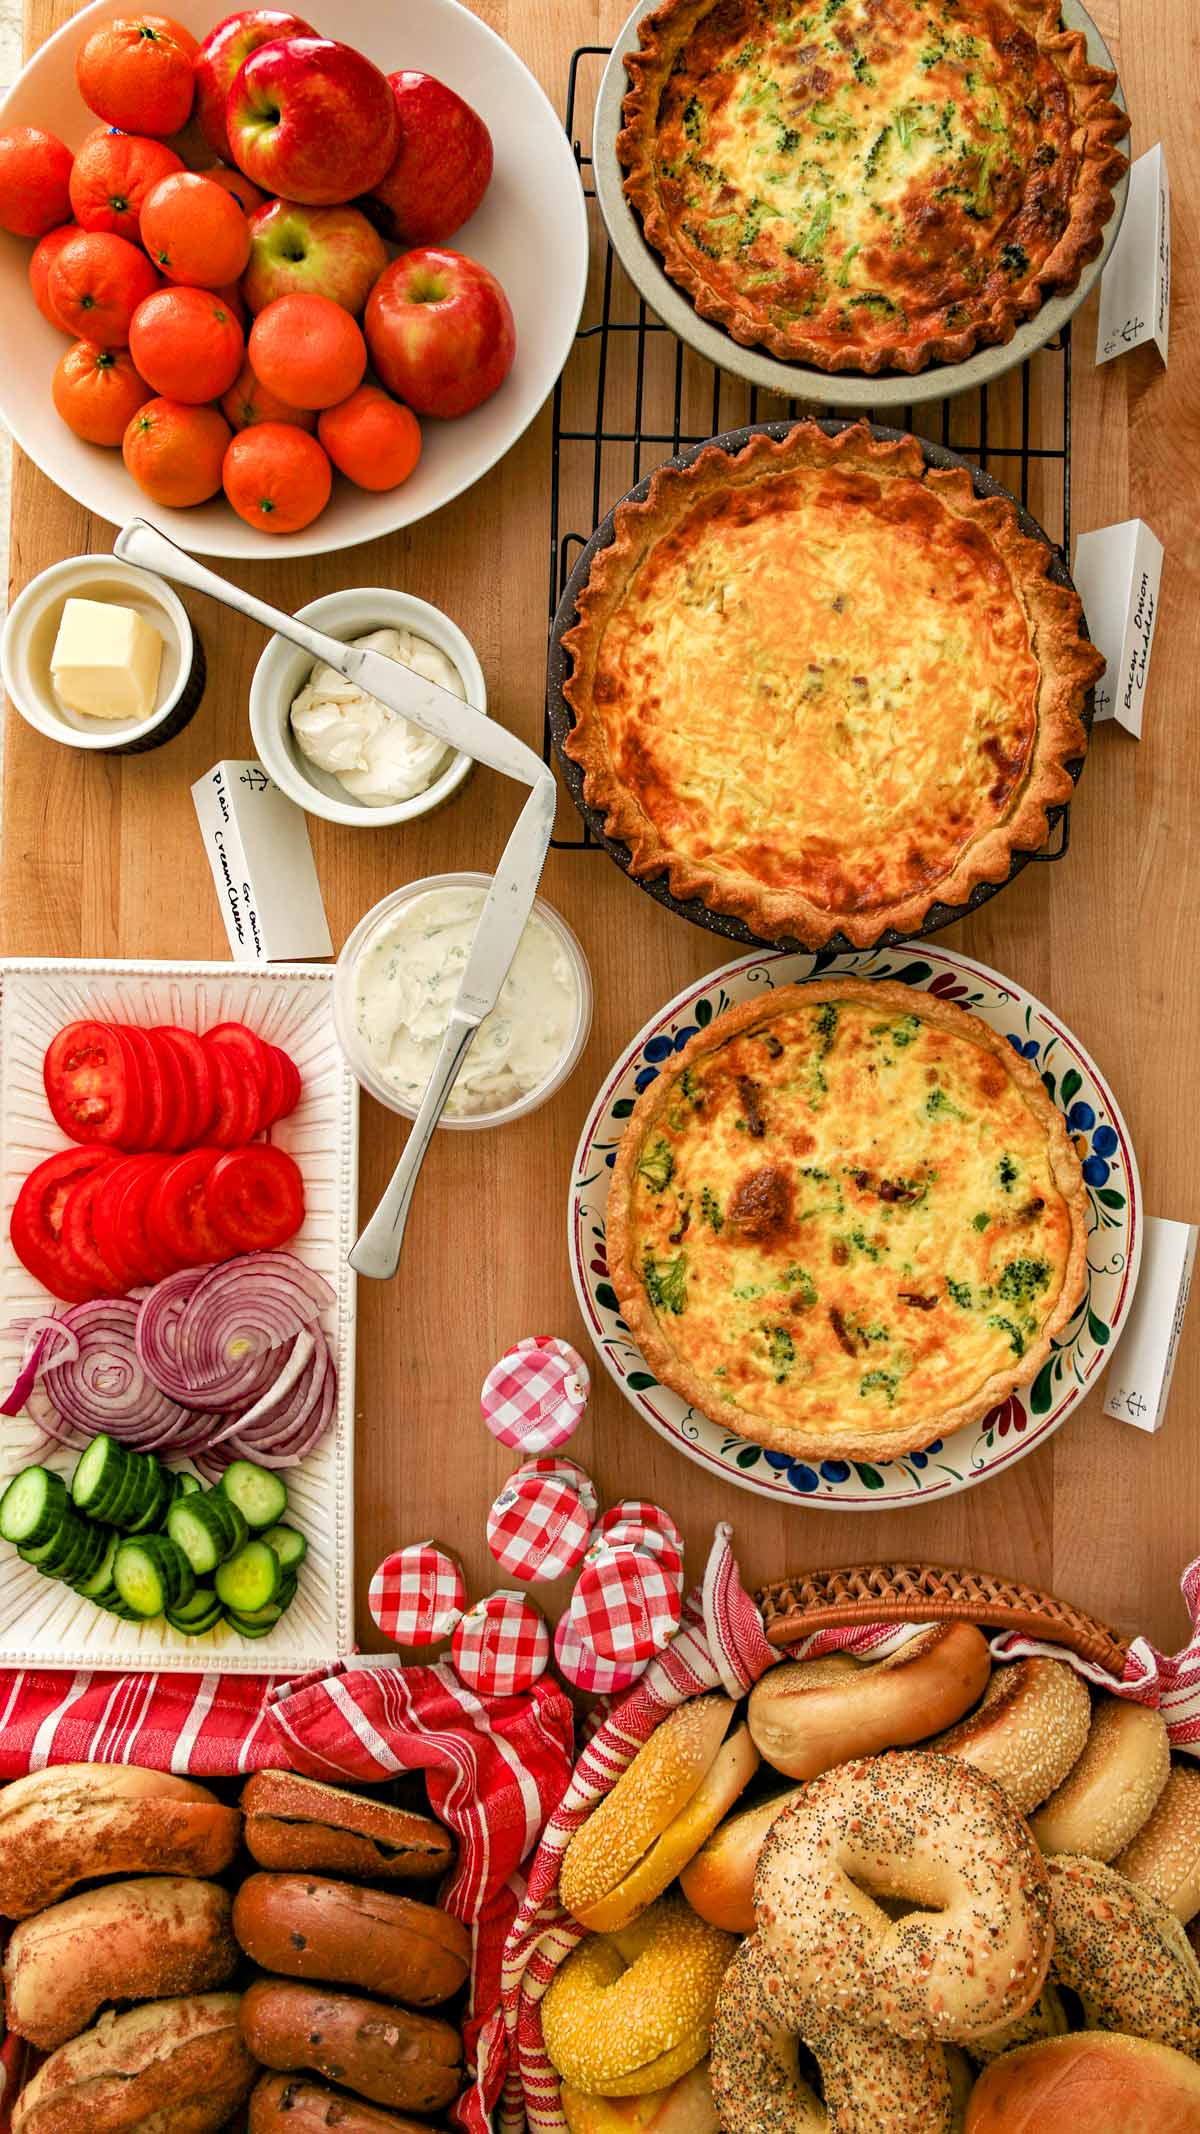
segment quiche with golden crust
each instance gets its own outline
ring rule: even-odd
[[[608,1265],[625,1320],[653,1372],[708,1417],[745,1437],[795,1457],[893,1458],[978,1419],[1035,1375],[1080,1303],[1086,1278],[1087,1202],[1079,1161],[1062,1120],[1035,1070],[978,1016],[899,983],[840,978],[787,987],[720,1015],[641,1096],[627,1124],[614,1169],[607,1220]]]
[[[1059,0],[667,0],[640,25],[641,52],[625,59],[630,82],[617,149],[647,239],[700,315],[723,326],[736,341],[830,371],[918,371],[932,360],[956,363],[980,344],[1005,342],[1050,294],[1074,288],[1084,264],[1098,254],[1113,206],[1112,186],[1128,165],[1117,144],[1128,129],[1112,74],[1088,63],[1084,34],[1063,29]]]
[[[779,440],[759,433],[734,457],[716,445],[654,474],[645,501],[617,507],[612,543],[596,554],[565,644],[573,666],[562,690],[576,717],[564,747],[585,768],[584,797],[605,813],[607,833],[629,845],[635,878],[667,873],[673,895],[743,919],[756,934],[820,948],[839,932],[855,947],[873,946],[887,929],[915,932],[934,903],[964,904],[978,883],[1005,881],[1015,852],[1036,850],[1048,837],[1047,809],[1071,796],[1070,764],[1087,749],[1081,710],[1105,662],[1082,634],[1078,596],[1049,579],[1050,548],[1022,533],[1015,507],[1004,498],[977,498],[965,470],[927,468],[917,440],[881,441],[861,422],[833,436],[807,421]]]

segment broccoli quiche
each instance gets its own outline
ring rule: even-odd
[[[653,476],[645,500],[617,507],[611,544],[596,553],[565,643],[573,664],[562,690],[576,717],[564,747],[584,768],[585,799],[604,812],[608,834],[628,844],[635,878],[667,873],[673,895],[743,919],[757,935],[821,948],[837,934],[857,948],[875,945],[886,930],[917,931],[934,903],[965,904],[978,883],[1007,880],[1014,854],[1045,844],[1048,807],[1066,801],[1087,740],[1080,713],[1104,662],[1084,635],[1077,595],[1050,579],[1050,547],[1025,535],[1010,500],[977,496],[965,470],[927,468],[916,439],[881,440],[860,422],[832,435],[808,421],[779,439],[760,432],[735,456],[715,445]]]
[[[625,60],[630,81],[617,148],[647,239],[701,315],[724,326],[736,341],[827,370],[916,372],[932,360],[958,362],[980,343],[1002,342],[1055,291],[1069,290],[1100,249],[1125,157],[1117,146],[1129,123],[1113,97],[1117,77],[1088,63],[1084,34],[1063,29],[1059,0],[667,0],[640,24],[641,51]]]
[[[629,1328],[655,1374],[708,1417],[771,1449],[801,1457],[893,1458],[980,1418],[1035,1375],[1080,1303],[1086,1278],[1087,1203],[1081,1168],[1062,1119],[1032,1067],[979,1017],[903,984],[845,978],[787,987],[719,1016],[642,1095],[627,1124],[612,1177],[607,1232],[610,1273]]]

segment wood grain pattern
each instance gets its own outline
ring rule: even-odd
[[[1164,140],[1173,181],[1176,282],[1172,370],[1147,350],[1094,372],[1095,303],[1076,327],[1074,498],[1076,531],[1136,513],[1147,517],[1169,549],[1147,734],[1140,746],[1111,727],[1099,733],[1074,815],[1071,855],[1060,868],[1034,867],[951,938],[1050,1001],[1104,1066],[1133,1130],[1150,1209],[1183,1218],[1200,1209],[1200,1148],[1193,1097],[1200,1014],[1193,964],[1200,886],[1200,768],[1192,705],[1200,655],[1200,436],[1194,402],[1200,141],[1193,0],[1092,0],[1122,66],[1137,151]],[[723,960],[720,942],[664,913],[595,854],[552,854],[542,887],[582,937],[597,986],[596,1024],[580,1071],[555,1101],[531,1120],[493,1134],[441,1136],[425,1173],[397,1283],[361,1288],[357,1582],[363,1644],[376,1643],[364,1600],[371,1569],[389,1547],[431,1533],[459,1550],[475,1593],[500,1582],[483,1540],[485,1509],[513,1463],[481,1427],[476,1396],[486,1368],[510,1341],[530,1331],[560,1331],[586,1349],[564,1253],[564,1203],[573,1149],[593,1089],[619,1047],[665,997]],[[1200,1544],[1200,1312],[1184,1332],[1169,1420],[1155,1441],[1102,1417],[1097,1391],[1052,1442],[996,1481],[951,1501],[876,1518],[768,1506],[696,1470],[644,1428],[598,1369],[589,1419],[573,1445],[609,1499],[625,1492],[661,1498],[685,1527],[697,1569],[716,1521],[731,1518],[746,1579],[758,1584],[804,1568],[895,1557],[980,1565],[1051,1588],[1116,1625],[1176,1645],[1185,1627],[1175,1579]],[[251,626],[190,600],[211,663],[208,696],[190,729],[161,753],[105,763],[53,747],[9,714],[0,939],[6,953],[225,957],[224,935],[202,861],[188,787],[217,757],[249,752],[246,694],[261,640]],[[233,574],[283,605],[354,584],[400,584],[448,609],[474,641],[488,678],[493,712],[533,742],[540,738],[547,593],[549,412],[490,476],[441,515],[376,546],[306,563],[280,559]],[[334,939],[340,944],[366,906],[397,883],[452,866],[490,864],[514,815],[513,791],[481,771],[452,806],[412,832],[311,827]],[[570,49],[613,39],[625,15],[620,0],[476,0],[476,10],[518,49],[562,109]],[[14,486],[13,586],[64,554],[107,547],[112,536],[23,462]],[[362,1208],[371,1207],[398,1149],[398,1125],[364,1100]],[[73,11],[60,0],[28,0],[31,46]],[[634,477],[615,461],[605,468],[604,510]],[[709,389],[688,358],[685,389],[697,419]],[[594,397],[594,377],[574,358],[567,396]],[[590,528],[591,495],[577,509]]]

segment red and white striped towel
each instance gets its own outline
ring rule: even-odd
[[[488,2134],[506,2073],[507,2047],[499,2005],[502,1949],[523,1889],[521,1868],[568,1782],[572,1755],[572,1713],[565,1695],[547,1679],[523,1696],[486,1699],[466,1691],[445,1663],[433,1667],[343,1666],[293,1682],[215,1675],[68,1675],[44,1672],[0,1673],[0,1777],[9,1778],[55,1763],[83,1761],[122,1762],[209,1778],[280,1766],[333,1782],[373,1783],[421,1769],[433,1811],[457,1834],[459,1862],[441,1901],[473,1930],[472,1992],[465,2037],[477,2074],[451,2115],[466,2134]],[[8,2040],[0,2057],[0,2134],[10,2126],[4,2098],[17,2087],[17,2041]]]

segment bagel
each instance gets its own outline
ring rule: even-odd
[[[1066,2033],[1070,2027],[1067,2012],[1060,1994],[1053,1985],[1047,1984],[1030,2009],[1022,2016],[994,2031],[973,2039],[969,2048],[971,2056],[977,2062],[984,2063],[1025,2045]]]
[[[731,1932],[746,1934],[753,1930],[753,1887],[757,1861],[766,1835],[780,1813],[799,1796],[800,1788],[777,1795],[724,1821],[682,1871],[680,1881],[683,1894],[694,1910],[711,1924]]]
[[[830,1671],[825,1661],[798,1661],[770,1670],[751,1690],[747,1718],[751,1734],[762,1756],[787,1776],[806,1780],[855,1758],[913,1744],[948,1726],[980,1698],[988,1682],[990,1659],[986,1640],[972,1624],[955,1622],[931,1625],[885,1659]]]
[[[653,1905],[631,1926],[611,1936],[591,1936],[579,1944],[556,1973],[541,2002],[544,2046],[558,2074],[572,2089],[614,2097],[636,2097],[669,2087],[706,2057],[718,1986],[736,1948],[735,1940],[699,1919],[680,1898],[666,1898]]]
[[[597,1933],[615,1932],[629,1925],[665,1890],[722,1819],[757,1769],[758,1756],[745,1725],[727,1733],[735,1707],[730,1699],[715,1693],[687,1701],[663,1721],[570,1841],[560,1866],[560,1900],[579,1922]]]
[[[1106,1695],[1096,1701],[1084,1750],[1064,1781],[1031,1818],[1031,1826],[1044,1854],[1073,1853],[1110,1863],[1129,1844],[1150,1817],[1170,1774],[1170,1748],[1166,1725],[1158,1711]]]
[[[829,2129],[852,2128],[855,2134],[950,2134],[954,2124],[951,2084],[941,2046],[906,2042],[884,2030],[861,2029],[836,2017],[813,2015],[803,2024],[799,2039],[817,2062],[825,2100],[821,2102],[800,2074],[797,2036],[776,2022],[768,1999],[770,1970],[756,1937],[745,1942],[721,1983],[713,2026],[710,2068],[715,2102],[725,2134],[828,2134]]]
[[[772,2004],[781,2021],[800,2027],[812,2002],[821,2011],[893,2030],[900,2037],[965,2042],[1027,2012],[1043,1986],[1051,1954],[1050,1894],[1045,1864],[1025,1824],[1000,1788],[968,1764],[909,1750],[848,1764],[813,1781],[774,1824],[764,1844],[755,1881],[754,1906]],[[910,1910],[891,1918],[876,1899],[900,1899]]]
[[[929,1750],[967,1762],[1000,1784],[1018,1809],[1026,1816],[1060,1785],[1084,1750],[1091,1719],[1091,1703],[1086,1685],[1067,1664],[1039,1657],[1006,1664],[996,1669],[977,1709],[955,1726],[925,1745]]]
[[[1046,1861],[1051,1890],[1054,1933],[1053,1979],[1078,1995],[1088,2029],[1118,2032],[1167,2045],[1200,2060],[1200,1967],[1177,1917],[1147,1892],[1132,1885],[1112,1867],[1080,1857],[1060,1855]]]
[[[1027,2047],[992,2063],[971,2094],[966,2117],[966,2134],[1081,2134],[1135,2134],[1135,2130],[1153,2128],[1155,2134],[1200,2134],[1200,2073],[1192,2061],[1166,2047],[1110,2033],[1083,2032]]]
[[[1118,1856],[1113,1865],[1133,1884],[1150,1892],[1186,1925],[1200,1910],[1200,1773],[1191,1767],[1174,1766],[1150,1816],[1131,1843]]]
[[[707,2059],[669,2088],[639,2097],[621,2099],[585,2094],[562,2086],[561,2105],[569,2134],[721,2134],[713,2096]]]

